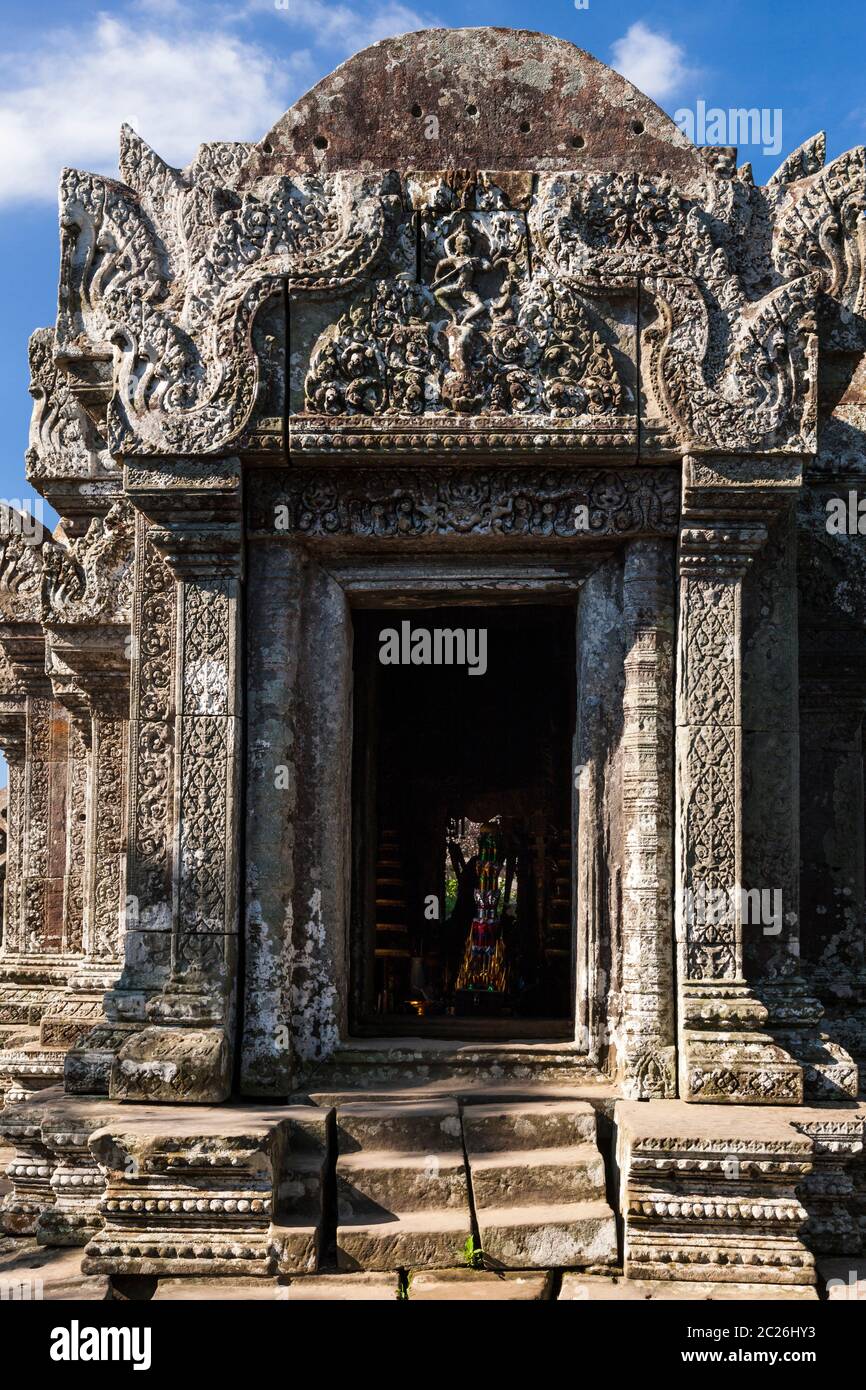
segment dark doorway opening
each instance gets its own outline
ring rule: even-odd
[[[360,1032],[465,1037],[570,1037],[574,1006],[572,768],[575,698],[575,611],[571,603],[356,611],[354,647],[355,717],[353,827],[353,1026]]]

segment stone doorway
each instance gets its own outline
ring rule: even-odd
[[[353,1031],[461,1038],[574,1036],[573,755],[575,724],[576,613],[573,597],[554,603],[520,602],[356,612],[354,626],[354,691],[352,981]]]
[[[249,628],[245,670],[248,773],[245,785],[244,857],[250,893],[244,949],[241,1087],[248,1094],[284,1094],[310,1084],[342,1087],[357,1071],[384,1079],[409,1065],[452,1079],[494,1051],[532,1052],[533,1068],[592,1067],[641,1090],[674,1084],[671,889],[673,546],[677,492],[672,470],[433,468],[383,471],[343,466],[253,473],[248,480],[245,602]],[[558,717],[564,807],[554,815],[570,832],[572,904],[559,904],[567,937],[558,998],[502,1016],[461,1013],[419,1016],[411,1001],[423,997],[399,980],[399,1013],[383,978],[376,980],[376,857],[385,831],[403,830],[402,817],[386,825],[370,797],[374,741],[361,723],[375,711],[377,680],[402,675],[377,661],[382,629],[480,627],[536,624],[532,611],[550,625],[565,624],[569,636],[554,642],[564,664],[554,681],[569,709]],[[445,895],[445,869],[453,864],[446,824],[465,832],[498,811],[470,786],[477,800],[440,809],[440,831],[421,834],[431,847],[427,874],[443,882],[415,886],[414,921],[423,931],[425,898]],[[426,952],[382,934],[414,986],[423,979],[416,960]],[[365,626],[376,636],[373,655],[359,656],[355,639]],[[465,693],[494,679],[458,672]],[[539,761],[544,750],[529,740],[525,757]],[[541,656],[527,664],[537,674],[545,665]],[[536,915],[528,928],[538,936],[543,927]],[[430,713],[419,736],[429,739]]]

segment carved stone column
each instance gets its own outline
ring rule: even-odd
[[[9,678],[5,683],[9,692],[0,696],[0,744],[6,756],[8,777],[6,874],[4,882],[3,931],[0,947],[0,1045],[14,1044],[18,1025],[37,1023],[41,1008],[32,989],[15,983],[14,978],[4,979],[4,967],[13,962],[20,947],[20,910],[26,731],[26,700],[13,693],[15,683]],[[12,1077],[0,1073],[0,1105],[12,1082]],[[8,670],[3,674],[12,677]]]
[[[64,998],[51,1007],[42,1023],[42,1041],[66,1048],[88,1038],[83,1047],[92,1048],[89,1029],[104,1026],[103,992],[115,984],[121,968],[121,898],[124,842],[123,820],[128,702],[128,622],[81,622],[70,616],[69,622],[47,624],[48,666],[57,696],[71,712],[77,743],[85,757],[81,777],[77,761],[70,779],[67,841],[68,845],[67,904],[74,900],[80,957],[69,974]],[[88,1077],[88,1089],[100,1090],[95,1077]]]
[[[38,691],[27,696],[24,765],[13,771],[11,793],[13,800],[12,817],[17,820],[6,939],[0,959],[0,1002],[5,1020],[14,1027],[3,1037],[0,1066],[7,1101],[20,1100],[60,1079],[63,1069],[63,1049],[41,1038],[41,1023],[63,994],[70,967],[80,953],[80,938],[74,931],[67,936],[66,893],[68,885],[67,830],[68,782],[75,764],[72,754],[71,723],[65,710],[54,702],[43,675],[29,682]]]
[[[8,773],[6,873],[4,887],[3,938],[0,948],[0,960],[20,949],[20,882],[23,847],[22,843],[26,732],[26,703],[23,698],[11,695],[5,695],[0,698],[0,745],[6,758]],[[0,993],[0,1024],[18,1020],[7,1015],[6,1008],[14,1008],[11,1002],[7,1003]]]
[[[664,541],[635,541],[627,546],[624,565],[623,601],[626,643],[623,751],[623,905],[622,1023],[624,1091],[633,1100],[676,1095],[674,1018],[672,902],[673,876],[672,811],[672,748],[674,601],[671,546]]]
[[[153,524],[152,539],[177,580],[177,635],[173,676],[176,701],[174,779],[175,826],[171,886],[171,970],[164,987],[146,1002],[147,1027],[124,1043],[112,1067],[110,1096],[120,1099],[217,1102],[228,1098],[231,1088],[237,961],[239,868],[239,801],[241,766],[241,706],[239,665],[242,565],[241,476],[237,460],[127,469],[127,492]]]
[[[30,542],[4,516],[0,530],[4,544],[5,579],[0,586],[0,637],[7,690],[15,692],[4,698],[3,721],[9,732],[13,771],[10,781],[10,818],[13,822],[5,939],[0,961],[0,994],[7,1021],[35,1026],[42,1017],[46,1006],[65,987],[69,962],[80,950],[80,932],[68,886],[68,810],[70,787],[81,767],[80,753],[67,711],[56,703],[46,671],[46,640],[40,619],[45,552],[58,549],[43,532],[40,545]]]
[[[680,538],[680,599],[677,707],[677,851],[676,910],[680,987],[680,1094],[687,1100],[750,1103],[802,1102],[803,1070],[765,1030],[769,1012],[746,983],[743,954],[742,847],[743,822],[742,637],[742,586],[747,568],[767,537],[767,519],[778,508],[770,489],[779,482],[772,465],[767,465],[765,486],[752,463],[684,459],[683,520]]]
[[[124,906],[124,967],[116,987],[105,998],[105,1010],[113,1036],[104,1041],[116,1051],[128,1033],[145,1026],[147,1000],[160,990],[169,976],[171,957],[175,726],[176,705],[174,683],[178,587],[170,569],[153,542],[151,528],[142,514],[136,520],[134,592],[131,641],[125,901]]]

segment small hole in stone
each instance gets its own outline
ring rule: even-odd
[[[527,120],[525,120],[520,123],[519,129],[521,133],[525,134],[530,132],[531,128],[531,123]]]
[[[411,109],[411,115],[416,118],[420,118],[423,113],[420,105],[416,103]]]
[[[264,153],[268,155],[273,154],[273,147],[270,141],[264,141],[262,148]]]
[[[320,150],[325,150],[328,146],[328,139],[322,135],[317,135],[313,141],[314,147]]]
[[[570,142],[572,147],[576,149],[580,149],[584,147],[585,143],[584,137],[580,135],[576,135],[572,137]]]
[[[645,127],[643,122],[639,120],[632,121],[632,131],[637,135],[644,133]]]
[[[472,116],[477,115],[477,107],[471,103],[467,105],[466,110],[467,115]]]

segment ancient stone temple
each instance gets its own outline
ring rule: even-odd
[[[140,1274],[165,1298],[221,1281],[303,1297],[397,1297],[459,1297],[473,1265],[535,1274],[495,1285],[498,1297],[614,1297],[633,1287],[813,1298],[866,1251],[866,1106],[856,1098],[866,1050],[862,714],[866,708],[866,561],[856,494],[866,485],[866,158],[858,148],[827,164],[822,136],[805,143],[760,188],[733,148],[697,148],[627,80],[567,43],[520,30],[429,30],[373,45],[322,81],[255,144],[204,144],[188,169],[171,169],[129,128],[122,131],[119,180],[66,169],[61,176],[59,315],[30,339],[33,410],[27,477],[63,518],[52,534],[6,508],[0,540],[0,740],[10,767],[0,986],[1,1140],[12,1152],[1,1220],[19,1252],[59,1246],[92,1290]]]

